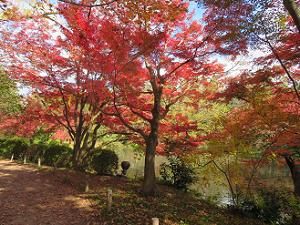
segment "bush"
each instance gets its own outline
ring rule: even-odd
[[[250,197],[242,197],[239,206],[239,210],[244,214],[255,217],[260,218],[269,223],[276,224],[286,225],[290,225],[294,224],[296,225],[300,225],[300,199],[296,198],[293,194],[280,190],[259,190],[256,196]]]
[[[23,157],[29,147],[28,142],[27,144],[26,140],[19,138],[6,138],[8,139],[3,138],[0,142],[0,152],[1,156],[8,158],[11,157],[12,154],[14,154],[14,159],[19,159]]]
[[[10,157],[8,156],[12,153],[10,152],[12,151],[8,150],[8,147],[6,143],[6,141],[9,139],[1,138],[0,141],[0,156],[5,157]]]
[[[44,154],[45,150],[49,147],[45,144],[33,144],[30,146],[29,147],[26,153],[26,154],[28,157],[29,161],[36,162],[40,156],[42,158]]]
[[[165,183],[169,184],[177,188],[178,189],[182,189],[186,191],[188,187],[188,185],[194,183],[196,179],[196,175],[194,169],[188,164],[181,159],[182,158],[172,156],[168,158],[169,163],[163,163],[161,166],[160,170],[160,174]]]
[[[43,152],[42,148],[46,147],[45,151],[44,149],[43,159],[43,163],[50,166],[59,167],[71,167],[71,162],[72,152],[73,150],[69,147],[65,145],[60,145],[55,143],[47,146],[43,145],[39,145],[39,147]]]
[[[98,173],[96,174],[105,175],[111,175],[115,174],[117,169],[118,169],[118,158],[117,154],[113,151],[109,150],[99,150],[101,151],[96,152],[92,159],[92,165],[93,169]]]
[[[71,167],[71,163],[72,149],[66,145],[62,145],[55,142],[48,144],[35,144],[29,145],[27,139],[17,138],[0,138],[0,156],[7,158],[10,158],[13,153],[14,155],[14,159],[20,159],[24,157],[24,153],[28,157],[28,161],[37,162],[38,158],[41,157],[43,164],[51,166],[60,167]]]

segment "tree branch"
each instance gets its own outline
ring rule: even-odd
[[[294,22],[297,28],[299,33],[300,33],[300,11],[295,1],[293,0],[283,0],[283,4],[293,19]]]
[[[262,38],[257,35],[255,36],[260,40],[264,42],[268,45],[276,59],[277,59],[281,66],[284,70],[291,82],[292,82],[293,88],[296,94],[299,101],[300,101],[300,96],[299,92],[297,88],[297,83],[293,78],[287,67],[286,67],[284,63],[280,57],[275,49],[267,38],[265,39]]]
[[[90,8],[95,7],[101,7],[106,6],[118,1],[119,0],[112,0],[108,2],[97,4],[92,4],[88,5],[90,4],[77,3],[73,1],[63,0],[58,0],[58,1],[69,4],[81,7],[86,7]]]

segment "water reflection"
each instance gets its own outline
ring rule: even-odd
[[[199,194],[203,198],[208,200],[214,202],[219,205],[232,205],[232,199],[228,187],[228,185],[225,178],[220,175],[217,182],[215,181],[215,177],[208,174],[204,175],[211,179],[208,183],[206,179],[205,183],[201,178],[195,183],[190,186],[189,189]],[[283,187],[291,189],[293,185],[289,169],[285,166],[276,164],[274,162],[269,165],[259,168],[255,177],[255,179],[252,185],[258,187],[258,186],[279,187]],[[125,160],[131,163],[130,169],[128,171],[127,176],[134,179],[138,179],[143,177],[144,161],[143,155],[138,156],[130,150],[118,152],[120,162]],[[156,156],[156,173],[159,178],[159,169],[161,164],[167,161],[166,157],[160,156]]]

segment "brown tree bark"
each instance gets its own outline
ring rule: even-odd
[[[296,196],[300,197],[300,167],[298,164],[294,170],[294,176],[293,180],[294,184],[294,191]]]
[[[153,140],[149,140],[146,146],[145,158],[144,175],[143,190],[143,194],[148,195],[153,195],[156,191],[156,183],[155,164],[155,154],[156,144],[154,140],[152,139]]]
[[[81,170],[81,167],[79,157],[80,147],[80,143],[76,142],[75,141],[73,148],[72,163],[72,167],[76,170]]]
[[[143,194],[148,195],[153,195],[156,191],[156,185],[155,164],[155,160],[156,148],[158,144],[158,131],[160,118],[161,100],[163,90],[163,86],[158,86],[154,78],[151,82],[151,85],[153,90],[154,98],[154,102],[152,110],[152,118],[150,122],[151,131],[149,135],[145,141],[146,141],[145,164],[144,171]]]
[[[76,135],[73,147],[72,163],[72,167],[76,170],[78,171],[82,171],[84,168],[84,166],[82,160],[82,153],[83,153],[85,149],[84,148],[83,150],[84,146],[82,146],[82,138],[80,133],[79,131]]]
[[[297,27],[297,28],[300,34],[300,11],[295,1],[296,0],[283,0],[283,3],[285,7],[293,19],[294,22]]]
[[[300,165],[298,165],[292,157],[293,156],[286,156],[284,157],[289,168],[291,173],[294,186],[294,192],[296,196],[300,197]]]

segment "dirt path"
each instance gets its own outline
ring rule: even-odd
[[[66,184],[55,176],[51,176],[51,173],[47,172],[41,172],[32,166],[13,163],[6,160],[0,160],[0,225],[70,225],[72,224],[85,225],[89,223],[87,222],[91,215],[91,209],[88,207],[89,203],[81,197],[80,192],[71,186]]]

